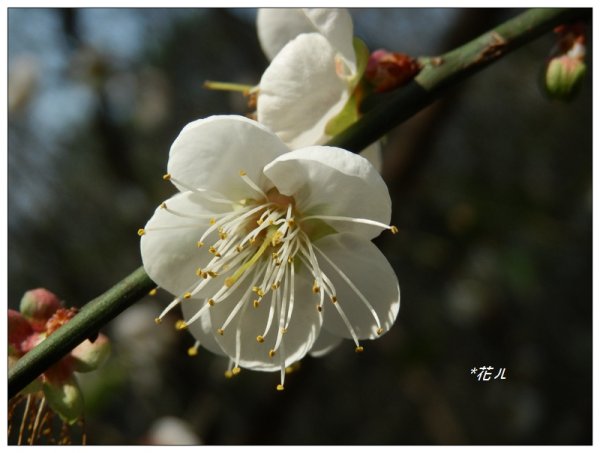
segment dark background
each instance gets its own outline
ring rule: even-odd
[[[189,335],[152,322],[170,296],[164,294],[139,301],[104,329],[115,345],[111,359],[100,371],[79,377],[85,393],[88,442],[92,444],[134,444],[171,441],[156,432],[157,423],[166,417],[186,433],[177,434],[178,441],[226,444],[590,444],[592,440],[592,130],[591,43],[588,47],[588,76],[578,96],[570,104],[547,100],[538,87],[544,63],[556,39],[550,32],[450,90],[444,98],[400,126],[388,136],[383,173],[393,197],[393,223],[400,228],[399,236],[383,235],[376,241],[396,270],[402,288],[402,308],[394,329],[357,356],[350,341],[322,359],[307,358],[286,380],[286,391],[275,392],[278,375],[247,371],[228,381],[223,375],[227,362],[203,350],[193,360],[185,352],[193,341]],[[161,180],[171,143],[185,123],[214,114],[247,112],[242,95],[203,90],[206,79],[255,84],[268,63],[259,48],[254,24],[255,10],[87,9],[76,10],[11,8],[8,12],[9,101],[8,144],[8,306],[15,308],[25,290],[42,286],[55,292],[70,305],[81,306],[141,265],[137,230],[175,189]],[[352,9],[356,33],[372,50],[382,47],[419,56],[442,54],[522,11],[493,9]],[[470,369],[483,366],[506,369],[506,380],[477,381]]]

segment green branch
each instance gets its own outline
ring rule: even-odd
[[[445,89],[464,79],[480,69],[504,56],[511,50],[550,30],[555,26],[587,14],[587,10],[533,9],[526,12],[468,43],[438,58],[430,59],[419,75],[408,85],[385,95],[384,100],[370,109],[359,121],[331,140],[328,144],[355,151],[361,150],[419,111],[439,97]],[[50,366],[87,338],[92,336],[103,326],[150,291],[155,286],[143,269],[139,268],[108,291],[87,304],[71,321],[63,326],[23,357],[8,372],[9,399],[15,395]]]
[[[363,105],[364,114],[361,119],[330,140],[327,144],[358,152],[377,140],[394,128],[420,111],[438,98],[449,88],[503,57],[511,51],[549,31],[558,25],[589,16],[589,9],[558,9],[538,8],[529,10],[489,31],[477,38],[439,57],[424,60],[424,68],[412,82],[391,92],[374,96],[371,100],[367,99]]]

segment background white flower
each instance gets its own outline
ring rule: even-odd
[[[374,339],[388,330],[396,319],[400,302],[400,288],[395,273],[384,256],[370,241],[384,229],[396,230],[390,226],[391,204],[387,188],[381,177],[366,159],[338,148],[315,146],[292,151],[274,134],[263,126],[246,118],[234,116],[215,116],[188,124],[172,145],[166,177],[181,191],[160,206],[141,233],[142,258],[146,271],[157,284],[177,296],[160,317],[181,303],[185,321],[179,327],[188,327],[197,340],[193,352],[200,344],[213,352],[231,357],[231,373],[236,374],[241,367],[265,371],[280,371],[282,390],[285,368],[311,351],[318,356],[326,353],[339,343],[340,338],[352,338],[358,351],[362,351],[360,339]]]
[[[257,24],[259,39],[265,53],[272,61],[260,80],[257,104],[257,119],[278,135],[292,148],[325,143],[329,137],[325,131],[327,123],[341,111],[351,96],[357,74],[357,64],[353,41],[353,25],[349,13],[343,9],[262,9],[258,11]]]

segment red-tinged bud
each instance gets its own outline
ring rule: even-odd
[[[33,334],[33,330],[27,319],[18,312],[8,308],[8,332],[9,354],[19,357],[25,352],[22,345],[29,336]]]
[[[547,94],[552,98],[562,100],[570,100],[577,91],[583,80],[586,72],[585,56],[586,50],[584,28],[582,24],[573,24],[571,25],[562,25],[556,28],[554,32],[558,34],[558,39],[557,44],[550,58],[547,63],[544,78],[544,88]]]
[[[55,294],[43,288],[38,288],[26,292],[20,302],[20,311],[24,317],[28,319],[35,330],[39,332],[43,330],[47,321],[61,306],[61,302]]]
[[[406,84],[416,76],[420,71],[421,67],[417,60],[406,54],[395,52],[391,52],[381,49],[373,52],[369,58],[365,72],[365,79],[373,85],[374,91],[379,93],[389,91]]]

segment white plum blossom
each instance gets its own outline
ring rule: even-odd
[[[257,119],[282,138],[292,149],[325,143],[331,136],[326,130],[328,123],[341,112],[349,100],[361,74],[357,73],[357,57],[353,42],[353,23],[348,11],[344,9],[260,9],[257,16],[257,27],[259,39],[264,52],[272,61],[260,79],[257,101]]]
[[[399,312],[400,290],[396,275],[385,257],[371,241],[385,229],[397,232],[390,224],[391,204],[388,190],[380,175],[366,159],[338,147],[313,146],[291,151],[279,137],[257,122],[240,116],[215,116],[192,122],[185,127],[171,146],[166,178],[180,191],[160,205],[140,233],[142,258],[145,270],[158,285],[176,296],[157,319],[161,319],[173,308],[180,304],[184,319],[177,323],[177,328],[188,328],[197,341],[190,351],[193,356],[200,345],[213,352],[230,358],[229,374],[237,374],[241,368],[281,372],[279,390],[283,389],[285,369],[309,353],[319,357],[339,344],[342,338],[352,339],[358,352],[363,350],[360,340],[377,338],[389,330]]]

